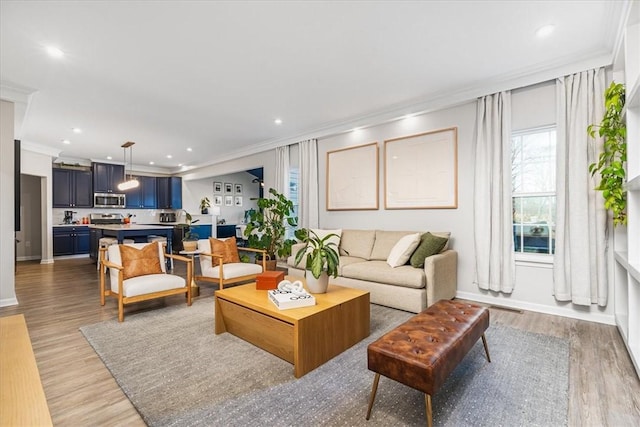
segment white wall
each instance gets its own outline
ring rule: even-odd
[[[15,191],[14,182],[14,103],[0,99],[0,194],[3,200],[0,204],[0,307],[18,304],[15,291],[15,280],[14,271],[15,249],[14,195]]]
[[[41,209],[41,222],[40,226],[41,230],[41,263],[46,264],[53,263],[53,253],[52,230],[53,225],[52,198],[52,156],[28,150],[23,148],[21,151],[21,173],[28,175],[40,177],[40,183],[41,189],[40,193],[41,201],[40,205]]]
[[[372,228],[390,230],[451,231],[453,248],[458,252],[458,297],[501,305],[613,324],[613,300],[604,310],[595,306],[587,308],[565,303],[558,303],[553,296],[553,265],[519,262],[516,268],[516,282],[514,291],[511,295],[482,291],[473,284],[474,266],[473,223],[473,143],[475,128],[475,101],[456,107],[379,125],[319,140],[320,226],[324,228]],[[384,140],[454,126],[458,127],[458,209],[453,209],[384,210]],[[326,211],[326,153],[333,150],[377,141],[380,151],[379,174],[379,211]],[[555,123],[555,90],[554,81],[518,90],[512,92],[513,130],[523,129]],[[610,286],[610,296],[614,292]]]
[[[244,218],[244,211],[252,208],[256,208],[257,204],[255,199],[259,196],[258,184],[250,182],[256,177],[246,172],[237,172],[237,173],[221,175],[209,178],[191,181],[187,181],[183,183],[183,206],[191,213],[200,213],[199,207],[201,198],[207,196],[211,202],[212,208],[214,205],[214,195],[221,195],[223,199],[223,203],[220,207],[220,214],[217,219],[220,220],[224,219],[227,224],[240,224]],[[242,206],[225,206],[224,201],[225,194],[223,189],[223,193],[213,193],[213,181],[224,183],[242,184]],[[232,192],[231,196],[235,198],[236,194]]]
[[[42,216],[41,195],[41,178],[29,175],[21,174],[20,195],[21,204],[20,209],[20,214],[21,224],[20,231],[16,233],[16,237],[19,241],[16,248],[18,261],[40,259],[42,258],[42,233],[41,220]]]

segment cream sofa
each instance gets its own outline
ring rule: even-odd
[[[420,312],[440,299],[451,299],[455,297],[457,284],[457,252],[448,248],[450,244],[450,240],[442,251],[425,259],[424,268],[415,268],[408,264],[393,268],[387,263],[387,259],[394,245],[405,235],[416,233],[415,231],[352,230],[344,229],[341,233],[339,248],[340,261],[338,278],[330,278],[330,283],[370,291],[370,302],[416,313]],[[305,276],[304,261],[295,265],[295,256],[299,250],[305,246],[302,242],[292,246],[292,254],[287,261],[290,276]],[[449,238],[450,233],[431,232],[435,235]]]

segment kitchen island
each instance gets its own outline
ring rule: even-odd
[[[135,240],[143,240],[145,243],[150,235],[165,236],[167,240],[167,253],[172,253],[172,238],[173,226],[153,225],[131,224],[89,224],[90,230],[95,230],[95,240],[97,243],[101,237],[113,237],[117,239],[118,243],[122,243],[125,238],[132,238]],[[166,261],[169,265],[170,260]]]

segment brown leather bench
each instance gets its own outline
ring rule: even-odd
[[[484,333],[489,325],[489,311],[483,307],[458,301],[440,300],[428,308],[386,334],[368,346],[368,369],[376,373],[372,388],[366,419],[369,419],[377,390],[380,374],[425,393],[427,425],[431,427],[433,422],[432,417],[431,396],[435,394],[447,378],[478,340],[482,338],[487,360],[491,361]]]

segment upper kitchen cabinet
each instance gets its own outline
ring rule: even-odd
[[[126,208],[156,208],[157,204],[157,194],[156,184],[157,180],[156,177],[144,176],[137,176],[136,178],[139,182],[140,185],[136,188],[126,191]]]
[[[58,208],[66,208],[70,207],[81,208],[89,208],[93,207],[93,195],[92,172],[88,170],[75,170],[71,169],[53,168],[52,173],[53,207]]]
[[[117,193],[122,192],[117,189],[117,185],[123,181],[124,175],[124,165],[96,163],[92,163],[93,173],[93,189],[95,193]]]
[[[156,179],[157,183],[157,209],[182,209],[182,182],[181,177],[159,177]]]

